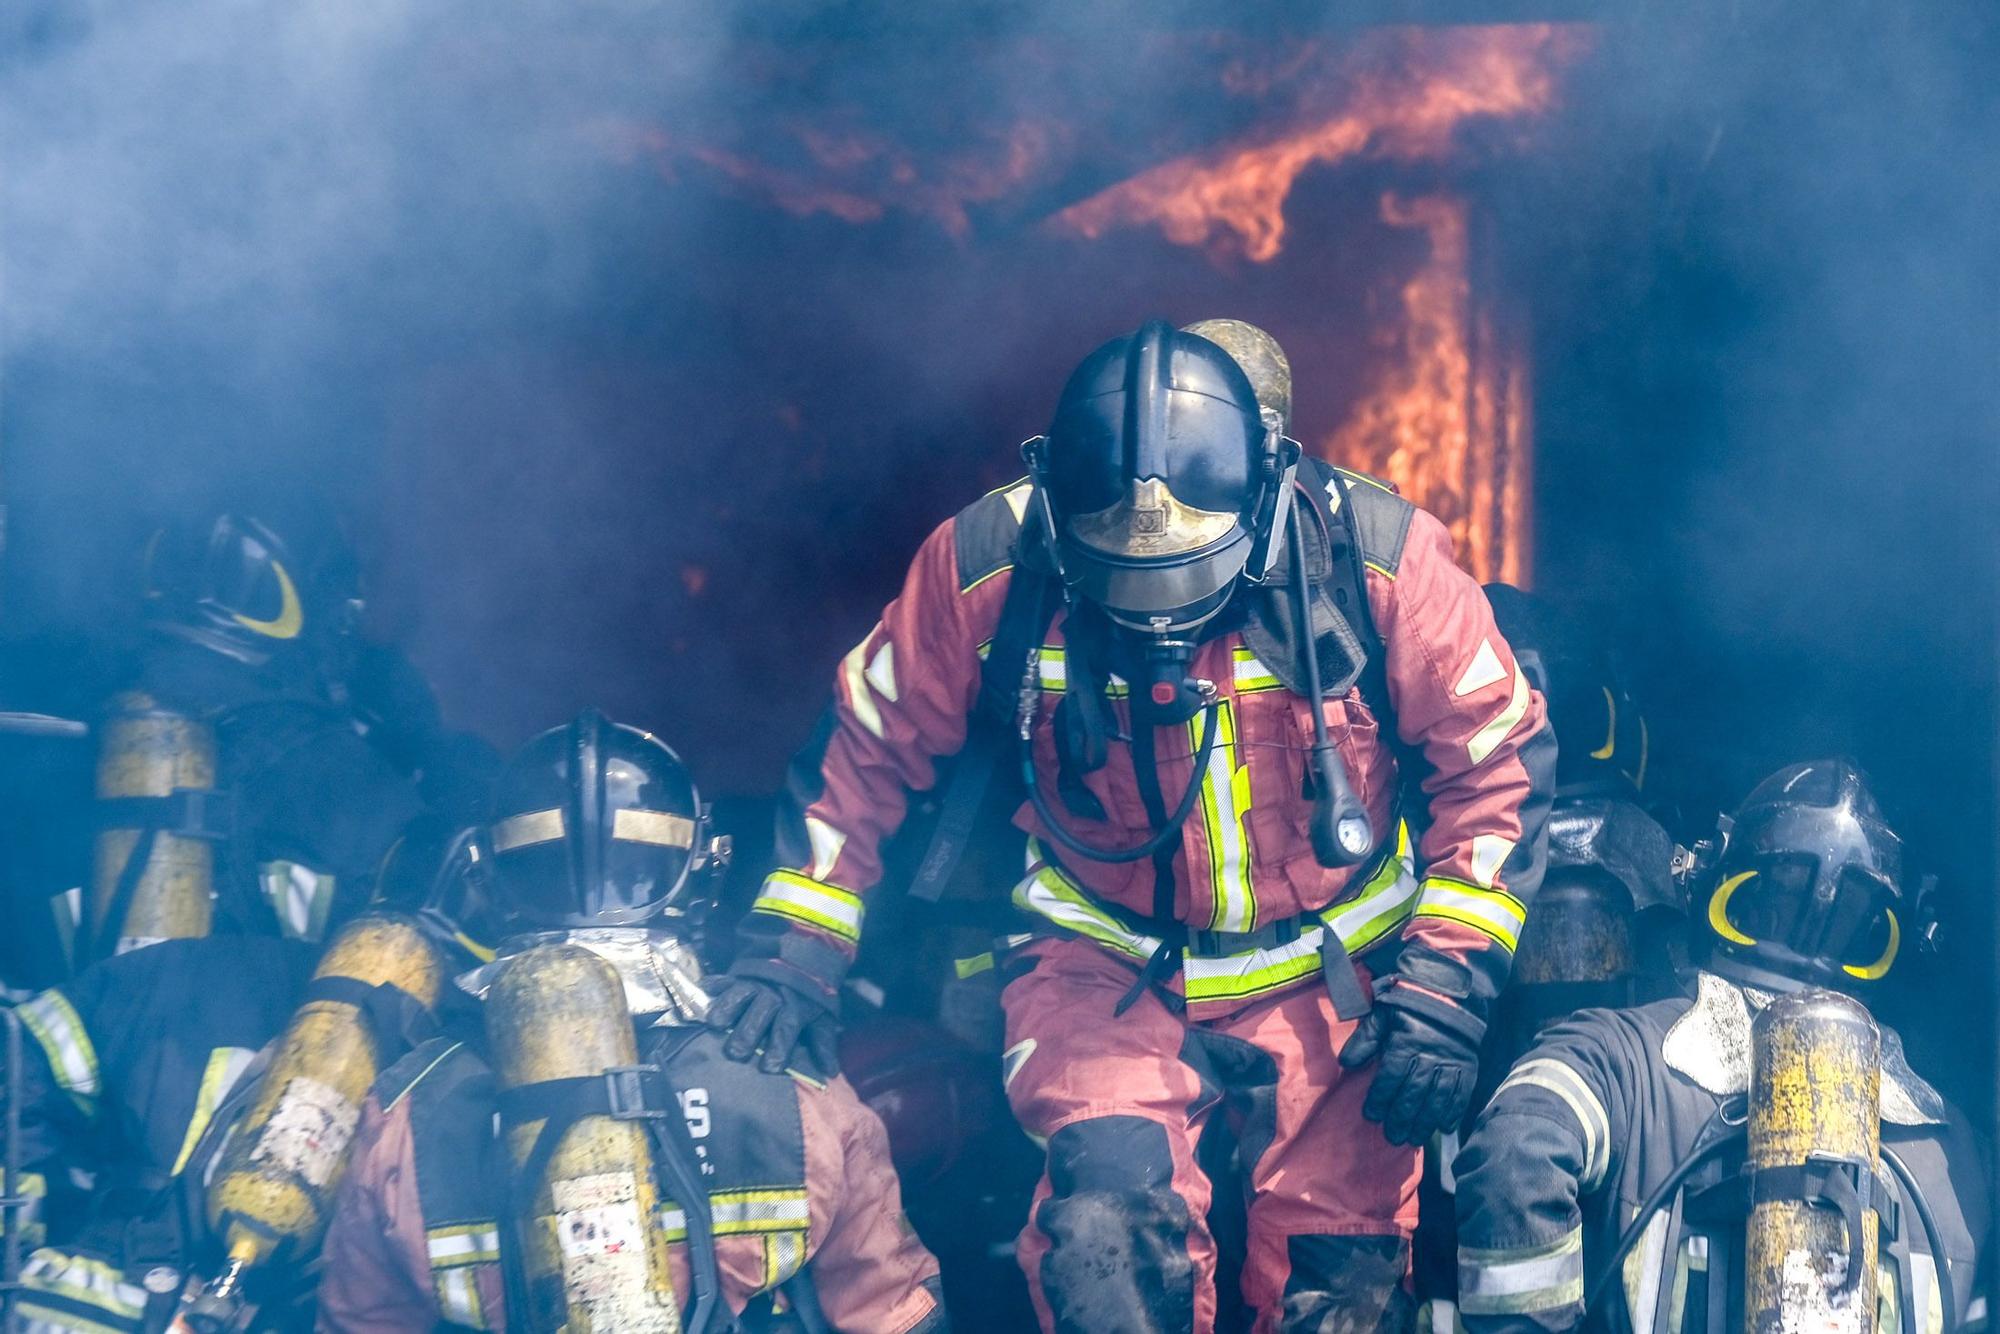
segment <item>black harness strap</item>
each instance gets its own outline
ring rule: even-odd
[[[1009,749],[1020,681],[1018,674],[1029,653],[1038,646],[1054,617],[1058,601],[1052,578],[1016,564],[982,671],[978,698],[968,726],[968,738],[948,782],[929,850],[908,889],[911,897],[927,903],[938,903],[969,845],[994,772]]]
[[[1153,919],[1162,924],[1161,944],[1141,970],[1131,987],[1114,1008],[1114,1016],[1123,1016],[1149,988],[1158,990],[1175,969],[1187,939],[1187,929],[1176,918],[1174,863],[1182,845],[1179,839],[1171,839],[1155,850],[1151,858],[1154,875]],[[1165,828],[1170,817],[1159,781],[1155,726],[1148,703],[1135,692],[1131,697],[1133,763],[1139,790],[1152,828]],[[1194,772],[1188,781],[1199,786],[1203,775]]]
[[[330,1001],[354,1006],[361,1014],[375,1042],[378,1068],[387,1067],[418,1046],[439,1034],[441,1028],[432,1012],[409,993],[391,983],[371,984],[346,976],[315,977],[306,986],[303,1001]]]
[[[85,958],[107,958],[115,954],[136,889],[149,865],[160,833],[224,844],[229,843],[235,834],[236,804],[233,791],[210,789],[179,789],[166,796],[101,798],[97,801],[96,822],[100,830],[133,829],[139,834],[120,871],[100,931]]]

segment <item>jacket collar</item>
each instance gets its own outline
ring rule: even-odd
[[[587,949],[609,962],[620,975],[632,1016],[659,1015],[655,1028],[699,1023],[706,1016],[709,1000],[698,958],[687,944],[668,932],[643,928],[583,928],[510,937],[495,960],[456,978],[458,987],[481,1000],[509,958],[541,944],[565,942]]]
[[[1752,1013],[1768,1003],[1772,994],[1738,986],[1714,974],[1701,971],[1696,1001],[1669,1029],[1662,1043],[1662,1055],[1668,1066],[1719,1099],[1744,1094],[1749,1086]],[[1946,1117],[1943,1098],[1909,1066],[1897,1033],[1878,1023],[1882,1036],[1881,1116],[1884,1121],[1903,1126],[1941,1124]]]

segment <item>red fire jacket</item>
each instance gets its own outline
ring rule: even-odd
[[[1370,480],[1345,473],[1367,567],[1367,593],[1382,647],[1393,719],[1375,718],[1357,690],[1322,704],[1352,782],[1381,832],[1388,831],[1399,777],[1385,725],[1424,756],[1428,821],[1401,889],[1379,875],[1365,888],[1378,918],[1433,952],[1466,966],[1487,996],[1503,982],[1540,866],[1538,848],[1548,793],[1535,791],[1541,765],[1524,762],[1523,748],[1546,729],[1544,702],[1520,670],[1477,583],[1455,564],[1444,525]],[[983,650],[993,637],[1012,574],[1011,553],[1030,489],[1024,482],[985,497],[936,529],[919,550],[900,594],[837,672],[835,726],[821,763],[822,790],[804,812],[811,862],[772,873],[755,907],[852,947],[859,939],[865,894],[882,875],[881,846],[906,815],[906,792],[931,786],[937,760],[962,748],[980,683]],[[1235,632],[1202,645],[1193,672],[1218,684],[1224,704],[1221,735],[1205,774],[1192,773],[1202,721],[1156,734],[1160,790],[1171,807],[1191,780],[1204,785],[1196,816],[1185,824],[1174,868],[1174,916],[1192,929],[1238,933],[1350,903],[1365,891],[1352,870],[1320,867],[1310,845],[1311,798],[1302,788],[1313,737],[1310,702],[1283,686]],[[1085,909],[1095,900],[1146,918],[1155,910],[1152,864],[1111,865],[1065,856],[1061,869],[1029,878],[1015,898],[1070,929],[1116,944],[1090,926]],[[1113,743],[1108,764],[1084,780],[1108,813],[1103,823],[1062,816],[1070,830],[1098,844],[1133,845],[1152,832],[1127,745]],[[1034,746],[1046,791],[1056,792],[1053,709],[1065,677],[1060,615],[1041,654],[1045,698]],[[1338,932],[1355,950],[1383,936],[1346,924]],[[1014,822],[1032,836],[1046,833],[1031,806],[1023,805]],[[1121,728],[1130,726],[1117,681],[1110,686]],[[1327,469],[1312,478],[1342,504]],[[1243,970],[1270,978],[1268,955]]]

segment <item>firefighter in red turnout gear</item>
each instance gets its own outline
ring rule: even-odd
[[[709,1017],[731,1031],[727,1053],[780,1064],[796,1043],[823,1044],[887,839],[944,757],[959,755],[937,843],[916,888],[952,859],[955,813],[977,806],[979,778],[999,766],[1020,772],[1028,862],[1013,895],[1024,925],[998,949],[1007,1032],[1004,1074],[1012,1109],[1048,1157],[1018,1253],[1045,1329],[1207,1331],[1215,1325],[1214,1246],[1203,1222],[1212,1187],[1194,1163],[1197,1137],[1219,1107],[1238,1130],[1250,1198],[1245,1292],[1261,1330],[1402,1326],[1421,1143],[1467,1110],[1486,1011],[1505,976],[1537,878],[1553,754],[1542,707],[1437,520],[1374,481],[1309,461],[1284,433],[1290,374],[1270,336],[1231,321],[1201,326],[1218,341],[1154,322],[1095,351],[1069,379],[1048,434],[1023,447],[1032,475],[969,506],[923,543],[901,593],[837,672],[834,722],[791,865],[771,873],[744,928],[744,948]]]
[[[485,838],[491,867],[480,890],[504,930],[496,961],[460,977],[458,988],[479,998],[479,1022],[422,1044],[380,1075],[361,1117],[353,1158],[326,1241],[318,1327],[347,1334],[392,1334],[437,1329],[778,1330],[859,1334],[947,1334],[936,1263],[907,1226],[883,1128],[847,1083],[804,1066],[765,1072],[723,1058],[720,1038],[697,1022],[707,998],[695,944],[721,848],[710,838],[707,811],[678,755],[651,735],[589,712],[529,742],[501,773]],[[549,1047],[582,1046],[630,1020],[641,1064],[606,1073],[662,1077],[646,1104],[685,1124],[655,1144],[665,1275],[624,1242],[645,1234],[639,1194],[605,1205],[618,1172],[639,1170],[597,1142],[548,1196],[567,1229],[557,1255],[537,1250],[520,1217],[523,1167],[501,1154],[503,1128],[570,1121],[560,1086],[602,1086],[597,1079],[559,1078],[525,1089],[507,1083],[506,1035],[532,1027],[554,1038]],[[573,994],[515,984],[509,971],[553,948],[597,954],[615,973],[622,993],[609,1013],[572,1010]],[[527,1091],[551,1100],[528,1110],[511,1101]],[[605,1103],[588,1111],[603,1125]]]

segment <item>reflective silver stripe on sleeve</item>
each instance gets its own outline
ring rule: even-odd
[[[1601,1183],[1609,1165],[1610,1134],[1607,1114],[1597,1096],[1578,1073],[1562,1061],[1547,1057],[1528,1060],[1516,1066],[1494,1095],[1495,1099],[1511,1087],[1536,1087],[1555,1094],[1571,1109],[1582,1131],[1585,1145],[1584,1171],[1580,1183],[1585,1190],[1593,1189]]]
[[[1582,1235],[1580,1226],[1555,1242],[1535,1247],[1496,1249],[1459,1247],[1459,1310],[1468,1315],[1496,1315],[1546,1311],[1583,1301]]]
[[[97,1057],[86,1027],[74,1007],[59,990],[50,990],[17,1007],[15,1012],[42,1048],[58,1081],[66,1091],[79,1098],[93,1098],[100,1092]]]
[[[812,879],[793,871],[777,870],[768,875],[757,899],[753,903],[753,909],[799,920],[821,928],[851,942],[858,942],[865,912],[859,895],[838,886]]]

